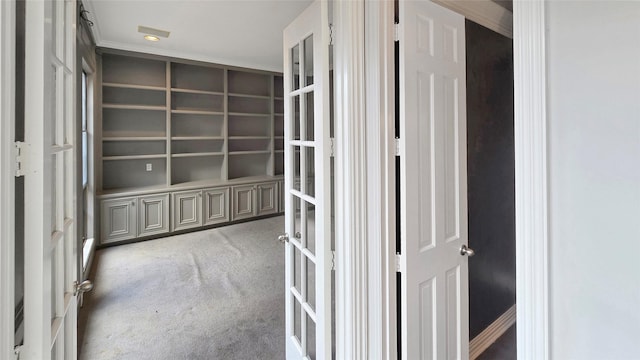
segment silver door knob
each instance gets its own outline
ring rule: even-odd
[[[76,281],[74,281],[74,296],[76,296],[80,293],[84,293],[92,290],[94,286],[90,280],[86,280],[80,283]]]
[[[475,251],[463,244],[460,249],[460,253],[462,256],[466,256],[471,257],[475,255]]]
[[[289,237],[286,233],[279,236],[278,237],[278,241],[284,244],[289,242]]]

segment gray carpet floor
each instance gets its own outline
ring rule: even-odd
[[[275,238],[284,230],[284,216],[260,220],[192,233],[102,249],[97,252],[92,273],[95,289],[86,296],[80,315],[79,338],[81,360],[130,359],[176,360],[181,359],[284,359],[284,248]]]

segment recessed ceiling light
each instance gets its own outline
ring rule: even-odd
[[[159,37],[151,35],[145,35],[144,38],[145,39],[149,41],[156,42],[160,40]]]

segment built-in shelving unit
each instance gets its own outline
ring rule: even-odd
[[[124,204],[113,199],[136,199],[141,201],[142,197],[182,193],[165,199],[168,207],[176,198],[183,202],[188,196],[183,192],[204,191],[213,187],[252,186],[263,189],[279,189],[284,171],[284,114],[283,79],[281,75],[262,71],[172,59],[100,48],[102,109],[101,127],[96,144],[101,144],[100,157],[98,194],[109,204]],[[215,194],[227,196],[244,192],[222,191]],[[185,227],[180,216],[181,222],[180,229]]]

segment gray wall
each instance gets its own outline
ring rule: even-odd
[[[476,251],[476,255],[469,259],[470,338],[475,337],[515,303],[515,218],[513,96],[513,61],[512,40],[467,20],[466,26],[467,100],[467,146],[469,245]]]
[[[547,108],[548,120],[550,299],[551,359],[638,359],[640,355],[635,346],[640,338],[640,270],[638,266],[640,250],[640,2],[578,2],[548,1],[547,6]]]

